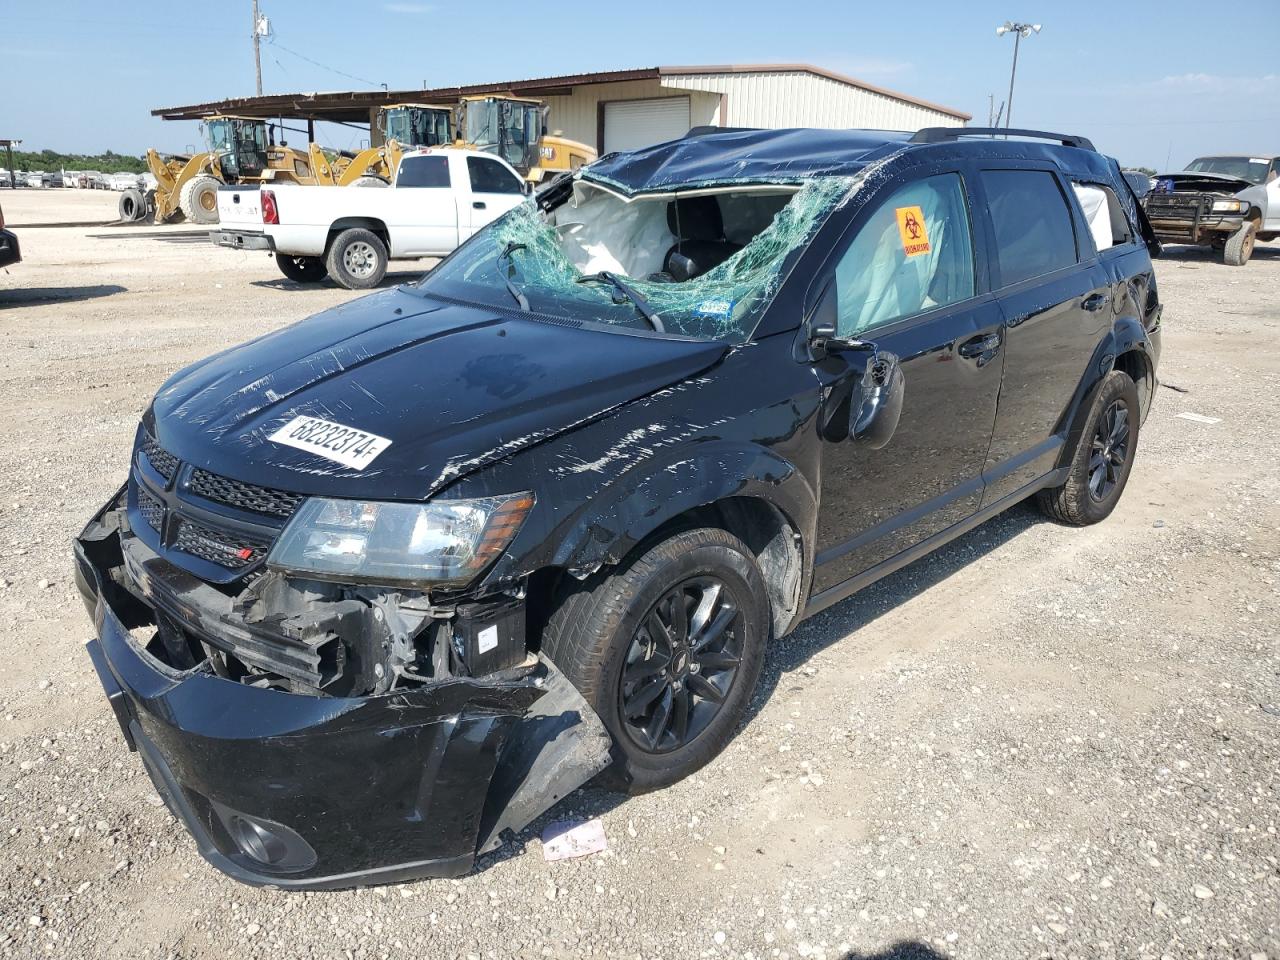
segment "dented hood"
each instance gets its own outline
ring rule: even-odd
[[[724,344],[661,338],[502,315],[496,311],[448,304],[398,289],[367,296],[204,360],[179,372],[161,388],[145,418],[162,446],[184,460],[231,478],[306,494],[411,500],[426,498],[456,478],[693,375],[721,359]],[[319,418],[391,441],[372,461],[358,468],[268,438],[299,416]]]
[[[1165,181],[1171,182],[1175,191],[1196,191],[1234,193],[1256,186],[1249,181],[1235,177],[1208,172],[1197,172],[1182,171],[1157,175],[1157,192],[1159,192],[1159,184]]]

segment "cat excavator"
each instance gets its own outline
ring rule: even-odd
[[[401,103],[380,108],[375,124],[384,142],[355,153],[340,153],[332,161],[316,143],[309,146],[311,164],[318,182],[325,185],[349,186],[385,186],[390,183],[405,148],[447,146],[453,141],[453,107],[413,103]]]
[[[597,152],[587,145],[547,131],[548,106],[539,100],[508,95],[485,94],[463,97],[458,104],[458,138],[455,145],[492,152],[508,162],[529,181],[536,184],[561,172],[574,170],[597,159]]]
[[[156,181],[155,191],[125,190],[119,201],[120,220],[137,221],[153,216],[156,223],[168,222],[182,216],[192,223],[208,224],[217,223],[217,188],[224,183],[248,183],[279,182],[310,184],[320,182],[313,170],[312,151],[304,152],[274,142],[268,122],[260,118],[214,115],[202,123],[207,151],[193,155],[163,155],[154,149],[147,151],[148,166]]]

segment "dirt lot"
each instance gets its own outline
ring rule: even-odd
[[[1176,249],[1158,267],[1166,315],[1161,387],[1125,499],[1110,521],[1085,531],[1058,526],[1019,508],[815,619],[773,647],[752,717],[724,756],[692,780],[636,800],[582,790],[464,879],[333,894],[286,894],[240,886],[209,869],[157,799],[137,758],[126,751],[82,647],[91,630],[70,575],[69,539],[124,478],[135,422],[156,385],[184,363],[355,296],[336,287],[296,288],[263,256],[219,250],[179,229],[23,228],[21,224],[111,217],[115,195],[0,190],[28,260],[0,275],[0,623],[0,955],[19,957],[624,957],[863,958],[1187,957],[1280,958],[1280,443],[1280,244],[1261,245],[1246,269],[1225,268],[1197,250]],[[537,835],[546,820],[601,815],[611,849],[581,861],[544,863]],[[1176,417],[1186,412],[1219,419],[1211,424]]]

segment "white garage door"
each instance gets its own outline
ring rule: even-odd
[[[688,97],[668,98],[609,102],[605,104],[603,152],[632,150],[684,136],[690,129],[690,102]]]

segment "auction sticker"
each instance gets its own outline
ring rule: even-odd
[[[922,209],[919,205],[896,208],[896,216],[904,253],[908,258],[929,253],[931,247]]]
[[[267,437],[270,441],[312,453],[354,469],[363,469],[372,463],[378,455],[391,445],[391,440],[356,428],[309,416],[298,416]]]

